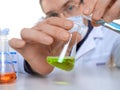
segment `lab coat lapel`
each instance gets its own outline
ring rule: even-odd
[[[77,59],[83,55],[90,51],[96,47],[95,38],[100,39],[104,38],[103,37],[103,34],[101,30],[101,27],[95,27],[91,32],[86,40],[83,44],[79,49],[77,53],[76,54],[76,59]]]

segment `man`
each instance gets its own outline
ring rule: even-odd
[[[76,16],[82,14],[84,6],[83,1],[84,0],[42,0],[41,3],[42,8],[47,17],[46,18],[46,19],[41,22],[38,23],[38,24],[31,28],[25,28],[21,31],[21,35],[22,39],[15,39],[15,38],[10,41],[10,45],[21,54],[24,58],[26,60],[24,64],[25,66],[25,71],[27,71],[29,73],[37,73],[41,75],[46,75],[52,72],[54,68],[53,66],[49,65],[46,61],[46,57],[50,55],[51,55],[51,51],[54,47],[52,46],[57,46],[56,41],[63,41],[65,42],[69,40],[70,34],[68,31],[73,27],[73,22],[65,18],[68,18],[72,16]],[[82,65],[86,66],[101,65],[108,63],[109,59],[114,58],[114,56],[117,52],[115,51],[119,49],[118,48],[120,44],[120,35],[104,27],[94,27],[96,28],[91,28],[90,31],[91,31],[82,45],[82,46],[78,44],[79,48],[78,47],[76,58],[77,56],[76,64],[77,62],[78,68]],[[106,17],[107,13],[106,14],[102,14],[96,18],[96,14],[92,6],[92,10],[89,11],[89,13],[85,10],[84,12],[85,14],[90,14],[93,10],[93,18],[95,20],[102,18],[100,17]],[[91,0],[96,2],[99,1],[100,3],[100,0]],[[81,39],[79,34],[79,42],[81,42]],[[89,0],[85,0],[85,2],[89,2]],[[87,20],[85,20],[87,26]],[[95,7],[96,8],[97,8],[96,4]],[[109,14],[109,9],[108,12]]]

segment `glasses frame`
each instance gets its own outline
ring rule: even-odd
[[[79,3],[74,1],[72,1],[68,3],[63,7],[57,11],[53,11],[49,13],[46,17],[46,18],[53,17],[60,17],[62,15],[65,17],[69,17],[74,15],[75,12],[76,14],[76,12],[79,8],[81,4],[81,0]],[[74,9],[71,11],[69,11],[69,9]]]

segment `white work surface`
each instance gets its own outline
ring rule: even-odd
[[[17,81],[11,84],[6,84],[0,85],[0,90],[120,90],[120,69],[116,68],[104,67],[97,67],[95,68],[81,68],[78,72],[78,70],[70,72],[63,72],[63,71],[58,73],[57,71],[56,74],[52,76],[46,77],[42,77],[29,75],[23,74],[18,74]]]

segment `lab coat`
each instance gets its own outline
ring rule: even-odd
[[[76,54],[76,59],[75,64],[76,68],[79,68],[83,66],[91,67],[96,66],[100,66],[108,64],[112,57],[114,61],[115,60],[116,65],[119,66],[120,66],[120,49],[117,48],[120,48],[120,34],[117,33],[102,26],[98,26],[100,27],[94,27],[93,29],[83,44],[79,49]],[[27,73],[24,70],[24,59],[21,55],[19,58],[20,60],[18,62],[18,66],[19,64],[18,68],[20,72],[22,72]],[[51,72],[52,73],[56,72],[56,68]]]
[[[111,60],[115,60],[114,61],[118,67],[119,65],[120,67],[120,34],[117,33],[109,29],[102,26],[98,27],[94,27],[93,29],[86,40],[83,44],[79,49],[76,55],[76,66],[80,67],[81,66],[90,66],[90,67],[94,66],[98,66],[110,64]]]

